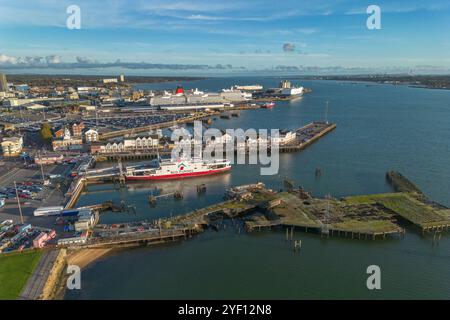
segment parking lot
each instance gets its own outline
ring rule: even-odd
[[[98,127],[104,128],[110,130],[119,129],[129,129],[133,128],[146,126],[161,123],[168,122],[177,120],[188,116],[190,114],[160,114],[148,115],[124,117],[116,117],[93,119],[87,119],[83,120],[83,121],[87,127],[95,127],[98,120]]]
[[[45,245],[49,243],[54,243],[53,240],[56,235],[56,231],[53,229],[34,226],[30,224],[23,224],[25,225],[11,223],[11,221],[0,221],[0,247],[2,247],[4,252],[9,252],[17,250],[21,251],[25,249],[29,249],[34,247],[33,240],[42,233],[47,233],[48,237],[45,238]]]
[[[0,122],[4,122],[13,124],[17,125],[30,124],[30,127],[35,127],[40,128],[40,123],[45,119],[47,120],[60,118],[61,116],[57,113],[49,111],[45,111],[45,115],[43,111],[30,111],[24,110],[20,111],[16,111],[5,113],[0,113]],[[37,123],[33,125],[32,123]]]
[[[50,181],[49,185],[43,185],[42,177],[40,167],[26,168],[23,164],[19,165],[13,162],[4,162],[0,169],[0,191],[6,199],[4,207],[0,208],[0,222],[6,220],[11,219],[16,223],[20,222],[20,215],[17,200],[15,196],[14,181],[17,181],[20,202],[23,214],[24,222],[43,227],[54,228],[55,221],[54,217],[34,217],[33,213],[36,208],[46,206],[62,205],[65,200],[65,193],[70,182],[70,173],[75,166],[72,164],[63,164],[44,166],[44,178]],[[52,175],[53,179],[48,178]]]

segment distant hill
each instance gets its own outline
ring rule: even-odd
[[[27,84],[30,86],[91,86],[103,85],[103,78],[118,78],[119,75],[75,75],[50,75],[28,74],[12,74],[7,76],[8,82],[11,82],[15,84]],[[165,77],[159,76],[155,77],[149,76],[125,76],[125,82],[122,84],[154,83],[176,81],[188,81],[206,79],[201,77]]]

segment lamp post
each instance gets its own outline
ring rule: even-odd
[[[21,224],[25,223],[24,222],[23,217],[22,210],[20,202],[20,200],[17,188],[16,181],[14,181],[14,185],[16,193],[16,197],[17,199],[18,205],[20,216]]]

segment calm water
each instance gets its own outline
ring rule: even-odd
[[[79,205],[91,204],[106,200],[123,200],[138,207],[137,217],[114,213],[104,215],[101,222],[108,223],[138,219],[150,219],[184,213],[220,200],[228,186],[262,181],[274,189],[282,188],[282,179],[287,176],[317,196],[329,193],[336,197],[348,195],[391,191],[384,178],[385,171],[393,169],[401,171],[433,199],[450,207],[450,92],[397,86],[314,81],[303,81],[302,85],[314,89],[313,93],[293,102],[279,102],[273,110],[254,110],[241,112],[241,117],[229,120],[217,119],[215,126],[221,128],[296,128],[312,121],[325,119],[325,101],[330,100],[328,118],[339,126],[334,132],[302,152],[281,155],[279,176],[259,176],[259,166],[235,165],[231,174],[175,182],[132,184],[125,190],[112,190],[110,186],[90,187],[91,192],[80,199]],[[284,232],[278,231],[238,235],[230,226],[226,231],[205,233],[189,241],[172,245],[128,250],[105,258],[87,268],[82,275],[82,290],[66,292],[67,299],[135,298],[139,299],[156,298],[285,298],[289,299],[306,298],[450,298],[450,236],[445,236],[438,246],[432,246],[431,240],[423,237],[410,228],[403,240],[361,241],[334,238],[326,241],[313,234],[296,233],[295,238],[304,241],[301,253],[293,254],[292,247],[284,242]],[[232,78],[226,79],[214,79],[183,83],[184,87],[212,91],[238,84],[250,84],[259,83],[265,86],[276,86],[280,79],[270,78]],[[184,189],[185,197],[182,201],[166,200],[160,201],[155,209],[148,206],[147,197],[152,192],[169,192],[180,188]],[[382,291],[373,292],[366,289],[366,267],[373,264],[380,265],[382,273]],[[197,196],[195,187],[202,182],[207,184],[207,196]],[[145,87],[154,89],[171,88],[176,85],[165,83]],[[316,166],[324,172],[318,181],[314,174]]]

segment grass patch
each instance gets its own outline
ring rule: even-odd
[[[355,220],[351,219],[341,223],[336,223],[331,225],[333,229],[337,229],[343,231],[355,232],[366,233],[381,233],[385,232],[387,233],[394,232],[399,230],[398,226],[392,222],[388,220],[371,220],[367,221]]]
[[[27,251],[22,253],[2,254],[0,256],[0,300],[8,300],[17,299],[31,274],[36,266],[42,254],[42,251]]]
[[[437,210],[436,213],[443,217],[445,219],[450,221],[450,209],[443,209],[441,210]]]
[[[405,219],[421,227],[427,227],[448,222],[450,221],[442,214],[440,214],[431,206],[421,202],[407,193],[390,193],[386,194],[382,194],[351,197],[345,198],[345,201],[350,204],[362,204],[364,203],[369,204],[378,203],[391,210]]]
[[[374,194],[370,195],[352,196],[344,198],[344,201],[349,204],[372,204],[379,203],[384,200],[391,198],[397,199],[408,194],[404,193],[386,193],[384,194]]]
[[[304,212],[298,209],[292,209],[284,207],[278,207],[274,209],[275,213],[280,216],[283,223],[283,224],[290,225],[306,227],[319,227],[319,225],[315,221],[308,217],[308,215]]]
[[[223,206],[224,209],[234,209],[238,210],[239,209],[243,209],[247,207],[249,205],[245,202],[232,201],[234,202],[227,203],[224,205]]]
[[[289,225],[301,226],[308,227],[319,227],[320,225],[315,221],[316,219],[313,215],[309,214],[307,208],[303,203],[303,201],[296,196],[289,193],[283,192],[278,194],[278,198],[279,198],[283,201],[282,205],[277,207],[273,210],[276,214],[280,216],[283,223]]]

